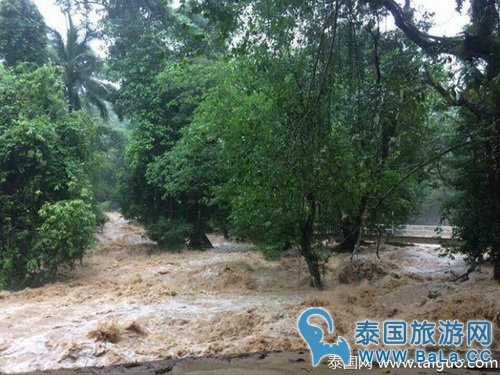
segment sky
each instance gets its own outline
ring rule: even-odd
[[[33,0],[44,17],[45,21],[48,26],[57,30],[60,32],[64,32],[66,25],[64,17],[61,12],[59,7],[55,5],[53,0]]]
[[[469,19],[465,10],[468,9],[468,0],[464,5],[464,10],[461,15],[455,11],[455,0],[412,0],[412,6],[416,7],[420,7],[427,11],[435,13],[434,20],[435,26],[430,30],[430,34],[438,36],[453,36],[460,32]],[[65,19],[58,6],[54,5],[54,0],[33,0],[46,20],[45,21],[48,26],[57,30],[64,35],[66,27]],[[92,46],[100,55],[105,53],[103,43],[96,43]],[[385,27],[389,29],[393,28],[394,24],[391,16],[386,22]],[[404,1],[398,0],[399,4]],[[174,3],[178,2],[174,0]]]
[[[435,13],[434,20],[435,26],[430,30],[430,34],[438,36],[452,36],[458,34],[462,29],[464,25],[468,23],[469,19],[466,11],[469,7],[469,1],[464,2],[464,7],[461,14],[456,11],[456,0],[412,0],[411,4],[416,7],[420,7],[427,11]],[[397,2],[402,3],[402,0]]]

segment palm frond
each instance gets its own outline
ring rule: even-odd
[[[85,97],[86,97],[86,106],[91,105],[95,106],[99,112],[99,113],[101,117],[104,121],[108,121],[109,119],[109,112],[107,107],[106,102],[99,97],[94,94],[88,93],[87,93]]]
[[[59,64],[67,60],[66,48],[65,43],[62,36],[57,30],[50,28],[49,29],[49,38],[52,42],[55,48],[54,49],[56,56],[54,56]]]
[[[95,38],[95,32],[88,30],[82,35],[81,29],[75,25],[70,14],[66,13],[67,28],[65,39],[60,33],[55,30],[51,29],[51,37],[56,53],[56,62],[64,68],[64,79],[66,86],[67,99],[69,103],[70,110],[79,110],[83,107],[87,108],[91,105],[95,106],[104,120],[108,120],[108,111],[105,100],[112,100],[116,91],[112,85],[103,82],[97,78],[97,74],[103,65],[100,60],[89,45],[90,41]]]

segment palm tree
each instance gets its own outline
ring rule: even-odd
[[[97,76],[102,67],[102,62],[90,47],[89,42],[95,38],[95,33],[87,29],[81,38],[80,28],[74,25],[70,14],[66,13],[67,25],[66,37],[64,40],[60,33],[53,29],[50,30],[51,38],[53,45],[55,62],[64,68],[65,93],[68,101],[70,111],[80,110],[84,107],[88,110],[92,105],[97,108],[102,118],[108,120],[108,110],[105,101],[110,99],[115,91],[114,87],[110,84],[105,82]]]

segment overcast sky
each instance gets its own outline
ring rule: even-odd
[[[468,21],[468,17],[463,10],[461,15],[455,11],[455,0],[412,0],[412,5],[416,6],[420,6],[427,11],[435,13],[434,21],[436,26],[431,29],[431,35],[450,36],[459,33]],[[66,25],[64,17],[58,7],[54,4],[54,0],[33,0],[40,10],[48,26],[56,29],[64,35]],[[385,23],[388,28],[393,28],[392,17]],[[102,44],[95,44],[94,48],[103,49]],[[468,0],[464,6],[464,10],[468,8]],[[402,4],[402,0],[398,1]],[[99,53],[103,53],[102,49]]]

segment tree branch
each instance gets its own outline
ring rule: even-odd
[[[424,161],[412,169],[405,175],[388,189],[384,194],[378,201],[374,208],[375,210],[379,208],[386,198],[391,195],[393,191],[397,188],[404,182],[420,170],[435,161],[438,160],[447,154],[466,146],[480,141],[484,141],[484,139],[480,139],[482,140],[472,141],[470,140],[450,147],[447,149],[435,155]]]
[[[419,30],[415,24],[411,20],[407,18],[407,14],[395,0],[367,0],[370,4],[377,5],[381,5],[389,11],[394,18],[396,26],[413,42],[430,54],[434,54],[445,53],[453,55],[463,60],[469,60],[472,58],[482,58],[488,60],[490,57],[490,48],[485,48],[485,44],[473,43],[468,42],[468,37],[441,37],[430,35]]]
[[[462,96],[457,100],[451,96],[449,92],[440,84],[433,79],[428,70],[425,70],[425,82],[437,91],[440,95],[446,102],[448,106],[452,106],[461,107],[465,108],[472,112],[478,118],[482,116],[485,111],[474,104],[467,100]]]

